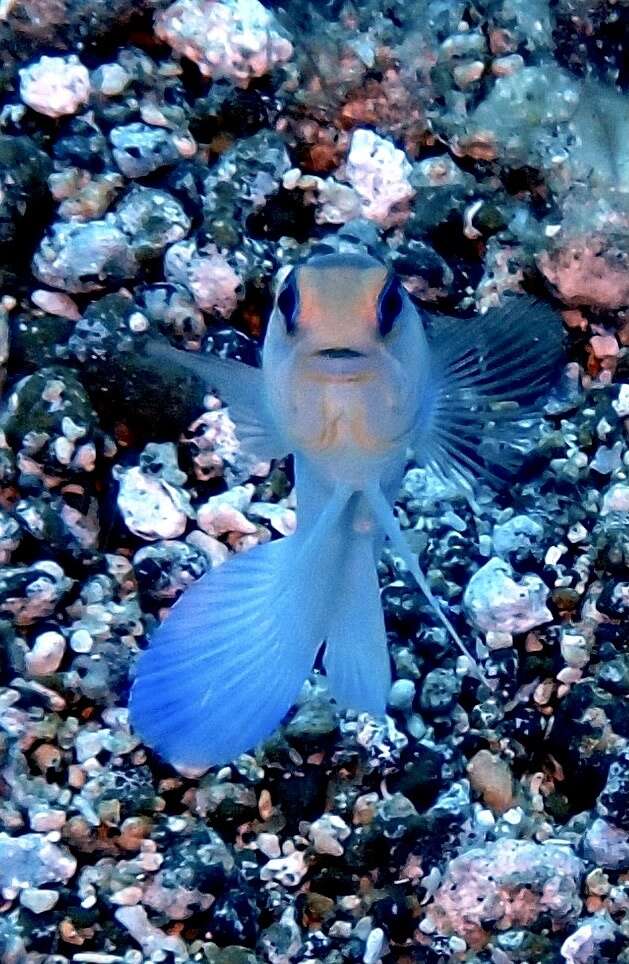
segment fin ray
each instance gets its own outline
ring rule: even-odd
[[[442,477],[463,480],[468,488],[479,477],[497,486],[516,472],[526,454],[533,423],[539,414],[541,400],[551,385],[562,355],[562,329],[560,315],[546,304],[526,297],[508,298],[506,304],[478,317],[472,325],[448,318],[432,332],[431,343],[436,363],[436,372],[425,407],[420,414],[412,446],[423,461],[434,466]]]
[[[227,761],[255,746],[275,729],[296,698],[311,669],[324,633],[339,562],[338,520],[347,503],[348,493],[339,488],[323,511],[313,531],[268,543],[236,556],[189,587],[154,634],[147,649],[141,654],[130,700],[131,722],[145,742],[173,765],[202,770]],[[329,567],[318,581],[312,579],[312,571],[321,570],[321,556],[328,557]],[[229,621],[222,618],[223,606],[235,612]]]
[[[178,364],[191,371],[206,383],[209,389],[215,389],[229,409],[229,413],[235,424],[239,441],[248,452],[263,458],[281,458],[287,454],[286,446],[280,437],[266,403],[262,370],[233,359],[223,359],[213,354],[183,351],[165,342],[153,340],[146,344],[146,353],[168,364]]]
[[[346,552],[339,588],[339,597],[343,604],[337,607],[327,634],[326,649],[323,661],[331,694],[341,707],[368,712],[376,716],[384,715],[391,684],[390,663],[374,553],[373,539],[365,535],[354,535]]]
[[[457,646],[470,662],[474,668],[476,676],[491,689],[491,685],[484,675],[477,662],[463,641],[446,615],[440,603],[433,594],[427,579],[410,549],[405,539],[392,509],[379,487],[371,487],[366,492],[370,505],[379,524],[383,529],[394,548],[399,554],[407,568],[430,604],[438,619],[442,623]]]

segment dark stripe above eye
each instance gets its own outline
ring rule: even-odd
[[[299,306],[299,295],[295,271],[293,269],[284,282],[277,296],[277,306],[284,317],[287,333],[292,334],[296,331]]]
[[[381,292],[378,302],[378,324],[380,335],[384,337],[390,333],[402,310],[404,305],[402,289],[401,283],[395,275],[390,275]]]

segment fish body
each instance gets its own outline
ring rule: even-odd
[[[228,402],[244,447],[272,458],[294,453],[298,521],[295,535],[239,555],[203,577],[180,598],[140,658],[130,704],[132,723],[147,743],[179,768],[202,770],[254,747],[274,730],[294,702],[321,648],[330,691],[340,706],[384,714],[391,678],[376,566],[385,538],[392,542],[462,651],[467,648],[440,608],[401,533],[392,509],[409,453],[469,487],[478,476],[493,479],[516,469],[522,453],[518,431],[522,418],[548,390],[561,355],[561,325],[552,309],[523,297],[471,324],[446,320],[437,339],[429,339],[421,312],[414,306],[398,279],[376,259],[363,255],[333,254],[310,258],[280,279],[264,343],[261,370],[211,357],[184,357]],[[174,349],[154,347],[165,356]]]

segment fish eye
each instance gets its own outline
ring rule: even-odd
[[[287,334],[294,334],[297,326],[297,317],[299,306],[299,300],[295,272],[292,270],[279,291],[277,298],[277,306],[284,317]]]
[[[383,338],[390,333],[404,306],[402,287],[400,282],[393,274],[387,281],[379,296],[378,305],[378,325],[380,334]]]

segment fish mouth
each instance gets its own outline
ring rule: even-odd
[[[335,359],[364,358],[367,356],[362,352],[346,347],[332,347],[319,350],[313,354],[317,357]]]
[[[374,377],[373,362],[365,352],[347,347],[329,347],[314,351],[310,356],[306,365],[306,376],[309,380],[328,383],[345,383],[369,381]]]

